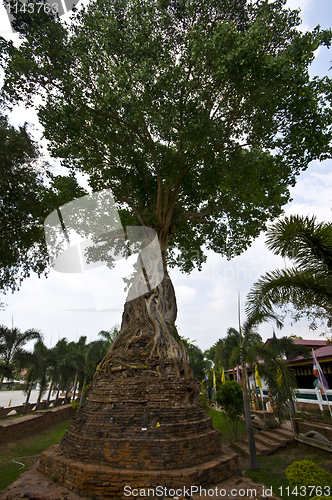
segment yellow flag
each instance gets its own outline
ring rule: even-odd
[[[282,384],[282,373],[280,368],[278,366],[277,371],[277,384],[278,388],[280,388]]]
[[[215,371],[213,371],[213,388],[216,388],[216,380]]]
[[[258,371],[257,364],[255,366],[255,377],[256,383],[260,389],[262,389],[262,385],[260,376]]]
[[[221,382],[224,383],[225,381],[225,376],[224,369],[223,369],[221,378]]]

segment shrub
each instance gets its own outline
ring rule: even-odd
[[[231,433],[235,440],[237,440],[238,428],[238,418],[243,412],[243,395],[241,387],[238,382],[229,380],[224,382],[220,387],[216,393],[215,399],[219,403],[227,418],[230,427]]]
[[[326,471],[318,466],[312,460],[305,460],[301,461],[297,461],[287,467],[286,474],[291,489],[297,487],[300,493],[302,490],[306,495],[301,494],[301,498],[307,499],[311,498],[309,486],[321,487],[323,495],[324,491],[324,487],[330,488],[332,492],[332,476]],[[314,493],[319,496],[319,492],[315,490]],[[301,486],[306,487],[301,490]]]
[[[316,496],[311,498],[309,499],[311,500],[332,500],[332,496]]]

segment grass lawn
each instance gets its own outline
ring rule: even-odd
[[[28,437],[7,443],[1,445],[0,452],[0,491],[17,479],[19,475],[36,462],[42,452],[51,446],[58,443],[63,436],[69,424],[70,418],[56,424]],[[25,465],[25,467],[13,462],[13,459]]]
[[[305,459],[311,460],[320,467],[326,469],[331,475],[332,469],[332,454],[305,444],[296,442],[289,445],[285,448],[281,448],[270,455],[258,457],[259,465],[259,470],[246,470],[246,474],[255,482],[262,483],[269,487],[272,487],[274,493],[286,500],[295,500],[301,498],[299,495],[288,495],[286,488],[289,484],[285,474],[287,467],[295,461],[301,461]]]
[[[208,407],[207,412],[212,418],[212,423],[215,428],[219,429],[221,435],[221,439],[224,444],[230,444],[231,438],[231,434],[229,424],[227,419],[222,412],[209,408]],[[241,440],[246,434],[246,430],[245,423],[239,420],[238,423],[238,440]]]

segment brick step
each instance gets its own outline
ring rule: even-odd
[[[292,430],[289,430],[281,427],[273,430],[276,434],[280,434],[279,435],[288,439],[292,440],[294,439],[294,435]]]
[[[255,439],[256,451],[258,455],[263,456],[268,455],[274,452],[276,448],[275,446],[271,447],[269,445],[265,444],[263,444],[257,441],[256,437],[255,435]],[[244,438],[243,442],[247,447],[248,445],[248,440]]]
[[[286,429],[282,428],[277,429],[266,431],[259,431],[254,434],[257,455],[261,456],[270,454],[274,452],[280,447],[284,447],[295,439],[292,432]],[[249,457],[249,452],[248,441],[249,440],[245,439],[241,442],[233,444],[233,448],[240,453],[245,456]]]
[[[249,457],[249,447],[245,444],[242,442],[236,442],[238,443],[234,443],[232,446],[233,449],[238,452],[242,455],[246,457]]]
[[[289,434],[287,435],[276,432],[276,429],[268,431],[264,430],[260,431],[260,435],[264,436],[269,439],[273,440],[279,443],[281,445],[280,446],[284,447],[288,444],[294,440],[294,438],[293,434]]]
[[[275,439],[268,438],[260,433],[261,432],[257,432],[256,434],[255,432],[255,440],[256,444],[258,442],[264,445],[269,448],[273,451],[276,451],[279,447],[280,449],[280,443],[274,440]]]

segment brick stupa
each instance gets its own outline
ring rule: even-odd
[[[221,445],[219,431],[213,428],[211,420],[199,400],[197,380],[192,376],[186,351],[175,330],[176,304],[171,280],[166,276],[161,285],[144,296],[126,303],[120,333],[106,357],[98,367],[85,404],[79,409],[60,444],[49,449],[42,454],[38,470],[81,496],[95,498],[131,498],[123,493],[125,485],[131,488],[154,488],[158,486],[169,488],[179,488],[217,483],[233,475],[238,463],[237,455],[224,450]]]

